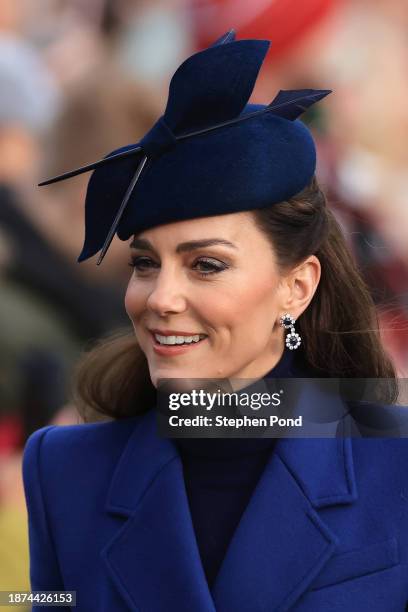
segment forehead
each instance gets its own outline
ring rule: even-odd
[[[211,216],[186,220],[158,226],[144,231],[134,235],[134,237],[148,240],[153,243],[158,243],[162,242],[171,243],[177,243],[189,240],[200,240],[208,238],[213,238],[224,239],[238,244],[246,240],[248,242],[252,237],[256,239],[264,235],[255,224],[252,213],[248,212],[239,212],[230,214]]]

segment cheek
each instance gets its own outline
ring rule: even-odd
[[[130,319],[134,321],[139,317],[143,310],[145,301],[142,291],[136,289],[131,279],[128,285],[125,296],[124,302],[126,311]]]
[[[243,291],[236,299],[236,307],[234,320],[239,328],[247,330],[250,335],[255,333],[260,335],[271,332],[276,315],[277,305],[277,298],[276,289],[272,286],[268,287],[265,282],[257,285],[252,284],[251,291]]]
[[[209,320],[214,323],[214,326],[224,330],[230,336],[240,335],[245,336],[247,340],[254,341],[254,334],[258,337],[271,331],[278,312],[277,282],[271,282],[269,278],[259,278],[256,284],[252,278],[246,283],[242,278],[242,283],[235,285],[234,290],[222,291],[218,292],[216,298],[209,302],[207,311]],[[204,300],[200,303],[204,306]]]

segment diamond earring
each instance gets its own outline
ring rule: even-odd
[[[296,321],[289,313],[284,313],[280,318],[280,325],[286,329],[290,329],[290,333],[286,335],[285,343],[287,347],[291,350],[295,350],[300,346],[301,342],[301,338],[299,334],[295,330],[294,325]]]

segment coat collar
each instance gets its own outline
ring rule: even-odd
[[[131,611],[153,610],[157,612],[228,612],[238,609],[242,612],[259,612],[266,609],[282,612],[289,609],[308,587],[336,550],[337,538],[317,513],[317,509],[332,505],[353,503],[357,497],[353,466],[351,438],[285,438],[278,441],[232,539],[211,592],[205,577],[193,528],[183,476],[182,463],[175,444],[171,440],[158,437],[155,411],[151,410],[135,421],[135,426],[119,461],[110,486],[106,510],[121,521],[115,536],[103,549],[102,556],[109,572]]]

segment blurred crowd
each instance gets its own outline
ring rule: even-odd
[[[89,174],[50,187],[36,188],[39,180],[91,162],[122,144],[136,143],[164,110],[170,76],[185,57],[207,45],[233,26],[240,38],[266,38],[274,41],[252,99],[267,104],[279,89],[310,88],[334,89],[334,94],[305,116],[317,139],[320,156],[318,174],[376,302],[384,341],[402,377],[408,374],[408,106],[408,14],[404,0],[302,0],[240,0],[0,0],[0,542],[0,590],[29,588],[26,520],[21,482],[21,451],[29,433],[50,422],[68,423],[78,421],[70,401],[69,388],[74,365],[81,351],[100,336],[128,325],[122,301],[129,274],[127,245],[116,239],[100,269],[94,262],[75,263],[82,246],[84,195]]]

